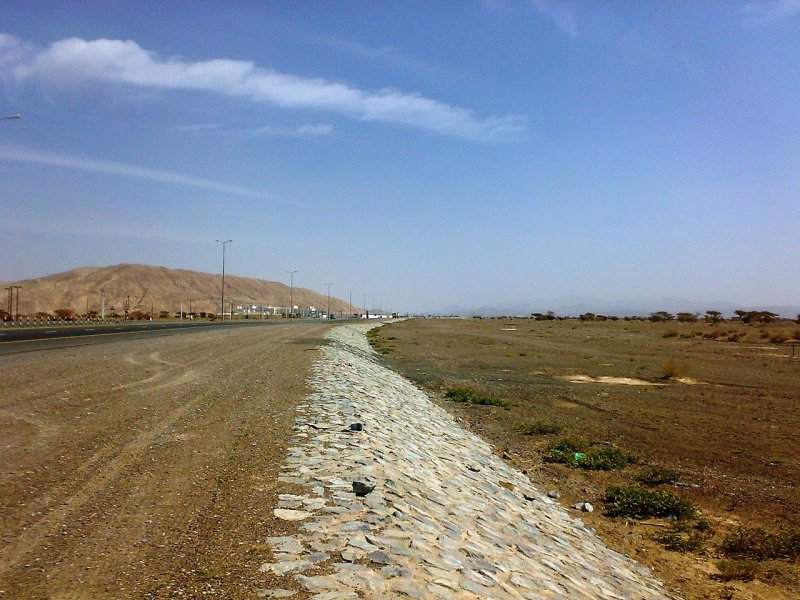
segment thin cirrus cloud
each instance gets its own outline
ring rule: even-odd
[[[315,124],[309,124],[291,128],[268,126],[261,127],[253,132],[253,136],[322,136],[329,135],[333,130],[333,125],[325,123],[319,123]]]
[[[758,2],[748,2],[742,7],[741,12],[744,16],[746,25],[755,26],[765,26],[794,16],[800,14],[800,0],[765,0]]]
[[[109,174],[194,187],[212,191],[264,200],[284,200],[282,197],[237,186],[171,172],[109,161],[105,161],[82,157],[50,153],[22,147],[0,146],[0,160],[4,160],[59,167],[99,173]]]
[[[259,67],[250,61],[220,59],[192,62],[179,57],[162,58],[138,45],[135,41],[107,39],[87,40],[75,37],[56,41],[46,48],[37,49],[13,36],[3,34],[0,40],[0,62],[18,83],[29,80],[73,85],[80,81],[110,82],[152,89],[203,91],[221,95],[240,97],[289,109],[323,110],[367,122],[395,123],[426,130],[440,134],[481,141],[506,138],[525,129],[525,119],[520,116],[492,116],[480,119],[470,109],[451,105],[417,94],[391,89],[368,91],[330,80],[297,76]]]

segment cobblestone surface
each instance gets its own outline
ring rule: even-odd
[[[645,567],[605,546],[585,525],[531,484],[526,476],[494,456],[488,443],[458,426],[454,419],[404,378],[379,364],[364,335],[371,324],[338,326],[327,335],[331,344],[324,347],[311,381],[315,391],[300,408],[295,425],[295,437],[281,481],[306,486],[307,495],[280,495],[283,517],[302,521],[298,538],[269,538],[276,559],[261,570],[293,575],[299,584],[319,599],[372,598],[599,598],[642,599],[670,597]],[[306,576],[302,572],[326,564],[329,574]],[[288,590],[263,591],[266,597],[284,597]],[[360,496],[374,483],[374,490]]]

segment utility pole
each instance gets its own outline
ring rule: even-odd
[[[101,320],[105,320],[105,294],[103,289],[101,289]]]
[[[297,272],[297,270],[291,270],[286,272],[290,275],[290,304],[289,308],[292,320],[294,318],[293,299],[293,274]]]
[[[8,292],[7,297],[7,311],[9,320],[12,316],[12,299],[13,289],[10,285],[9,287],[3,288]]]
[[[19,310],[19,290],[20,290],[22,286],[17,285],[13,285],[11,286],[12,290],[12,300],[13,298],[13,289],[16,289],[16,308],[15,312],[16,320],[19,320],[20,315]]]
[[[214,240],[218,243],[221,243],[223,248],[222,267],[222,279],[221,302],[221,318],[224,323],[224,304],[225,296],[224,298],[225,276],[225,251],[227,243],[232,243],[233,240]]]
[[[330,313],[330,289],[333,284],[331,283],[326,283],[327,289],[327,303],[326,316],[329,320],[331,318]]]

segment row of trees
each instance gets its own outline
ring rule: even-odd
[[[11,315],[5,310],[0,309],[0,322],[16,320],[16,319],[43,320],[57,320],[70,321],[80,319],[96,319],[100,318],[100,312],[93,310],[83,313],[78,313],[72,309],[64,308],[58,308],[51,313],[45,312],[37,312],[32,315]],[[148,312],[137,310],[128,312],[127,320],[149,320],[152,315]],[[183,318],[208,318],[217,316],[212,312],[200,311],[191,313],[183,312]],[[163,310],[158,313],[153,315],[153,318],[164,319],[168,319],[173,317],[170,311]],[[114,311],[109,310],[106,314],[106,318],[114,319],[124,317],[124,314]],[[181,313],[176,311],[174,318],[181,318]]]
[[[696,323],[702,321],[708,323],[719,323],[727,321],[720,311],[708,310],[703,315],[699,313],[679,312],[675,315],[666,311],[659,311],[651,313],[648,317],[624,317],[624,320],[648,320],[652,322],[668,322],[675,321],[685,323]],[[736,310],[732,319],[747,323],[771,323],[782,319],[778,314],[767,311],[752,311]],[[609,317],[592,313],[581,314],[579,319],[588,321],[595,320],[617,320],[618,317]],[[800,323],[800,314],[795,321]]]

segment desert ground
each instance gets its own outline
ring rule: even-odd
[[[202,332],[12,354],[0,357],[0,437],[3,449],[0,464],[0,598],[160,598],[213,596],[229,598],[251,598],[257,589],[277,582],[257,569],[269,554],[264,536],[291,534],[293,525],[272,516],[277,502],[276,482],[291,435],[296,403],[305,396],[304,380],[327,325],[297,323]]]
[[[636,321],[535,321],[524,319],[422,319],[386,325],[372,335],[374,347],[385,356],[387,363],[428,391],[467,427],[493,443],[505,459],[526,470],[534,483],[559,493],[564,506],[587,501],[597,508],[591,513],[579,513],[607,543],[651,567],[659,577],[687,598],[794,598],[800,596],[800,581],[796,559],[800,533],[800,358],[791,359],[791,346],[774,342],[798,337],[799,326],[789,323],[762,325],[652,323]],[[606,517],[605,494],[610,486],[630,486],[668,493],[691,502],[700,512],[684,528],[669,519]],[[632,455],[634,463],[614,471],[589,470],[548,461],[552,444],[564,438],[584,440],[591,448],[618,448]],[[757,543],[746,536],[760,528],[767,532],[784,532],[785,550],[796,558],[758,556]],[[445,399],[446,391],[462,388],[507,404],[507,408]],[[673,551],[654,538],[666,534],[695,544]],[[724,551],[725,539],[744,531],[739,544],[751,549],[737,554],[732,543]]]

